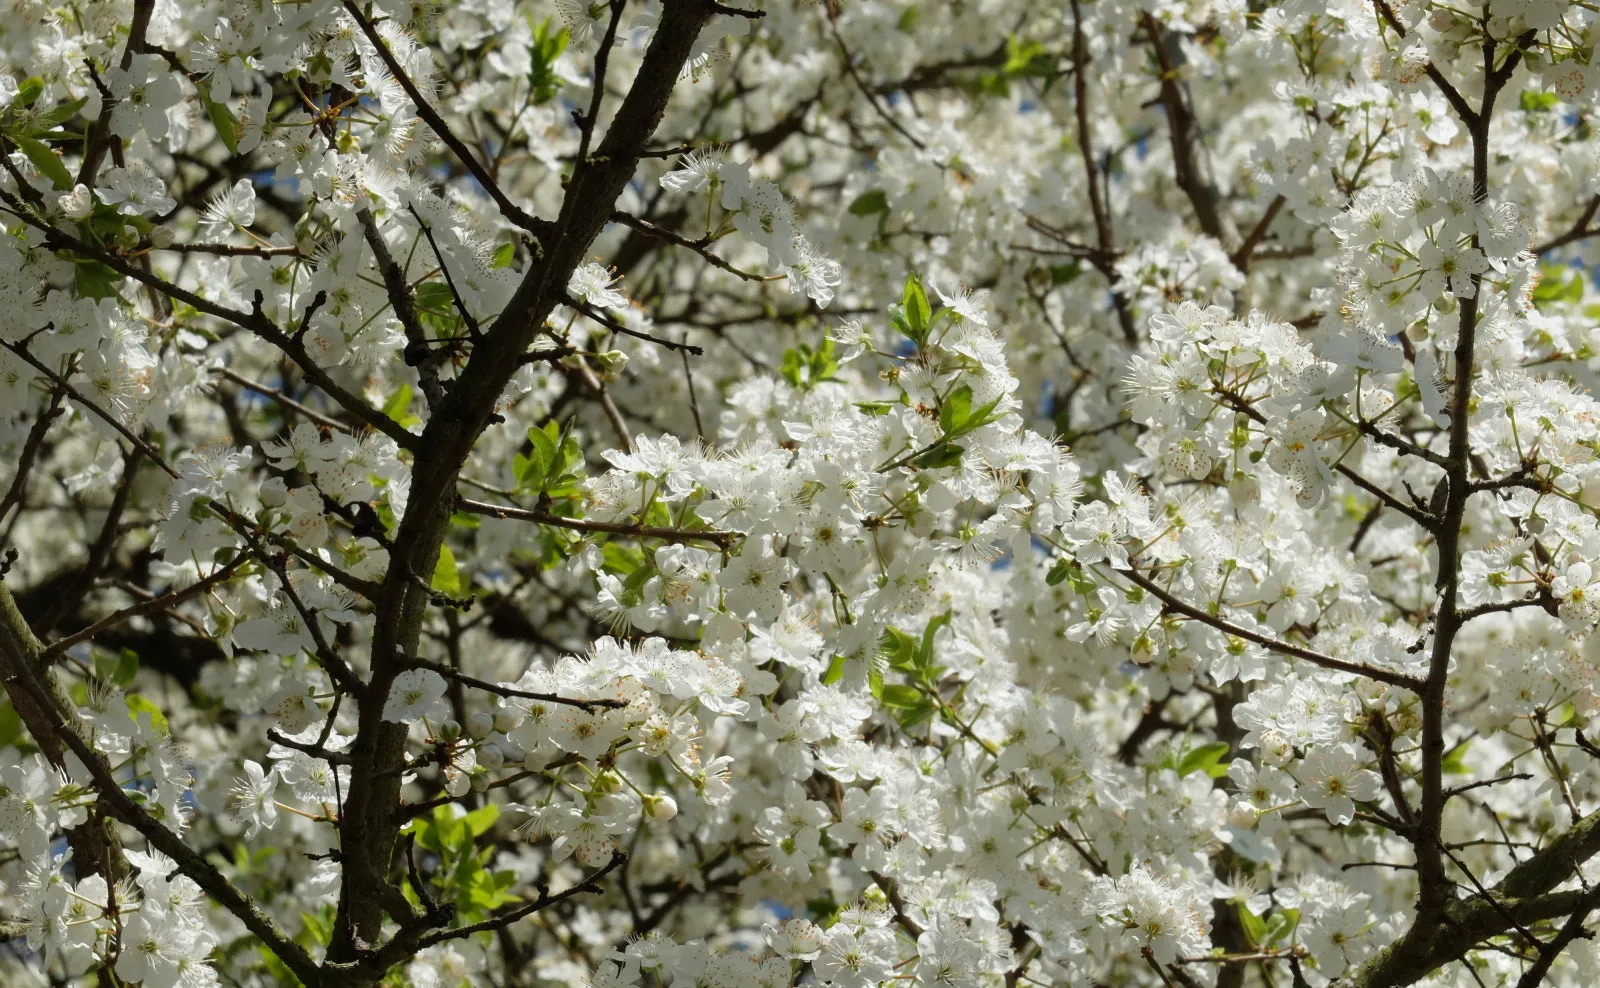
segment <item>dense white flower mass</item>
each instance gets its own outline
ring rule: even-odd
[[[791,988],[1581,986],[1600,980],[1600,496],[1600,6],[1561,0],[596,0],[0,1],[0,937],[0,984],[260,988]]]

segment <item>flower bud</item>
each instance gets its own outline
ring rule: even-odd
[[[280,477],[272,477],[258,487],[258,496],[261,503],[266,508],[273,509],[282,507],[288,501],[288,491],[284,479]]]
[[[521,723],[524,718],[520,710],[508,705],[502,705],[495,710],[493,717],[494,729],[500,733],[507,734],[516,729]]]
[[[645,813],[649,818],[660,821],[667,821],[672,819],[678,814],[678,807],[674,797],[664,793],[657,793],[645,798],[644,803]]]
[[[440,724],[437,733],[440,739],[446,741],[454,741],[460,738],[462,733],[462,728],[461,724],[453,719],[448,719]]]
[[[174,240],[174,232],[169,226],[162,224],[154,227],[148,237],[153,247],[160,249],[164,249],[171,246]]]
[[[486,770],[490,772],[498,771],[504,764],[505,756],[502,750],[498,745],[491,743],[484,743],[478,748],[477,757],[478,764]]]
[[[470,780],[471,789],[476,792],[481,792],[486,791],[491,780],[486,772],[476,772],[471,775]]]
[[[1241,800],[1234,803],[1228,814],[1228,824],[1240,830],[1254,829],[1259,818],[1259,812],[1254,805],[1246,801]]]
[[[494,729],[494,718],[491,714],[479,711],[470,715],[466,725],[467,735],[474,740],[480,741],[487,737]]]

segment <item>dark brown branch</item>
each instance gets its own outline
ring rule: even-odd
[[[40,651],[39,661],[49,663],[75,645],[92,639],[102,633],[117,627],[136,617],[169,609],[187,599],[203,593],[232,577],[242,563],[242,558],[235,560],[206,577],[187,586],[122,609],[79,631],[51,643]]]
[[[652,538],[674,543],[701,541],[725,547],[741,537],[741,533],[728,531],[679,529],[637,524],[608,522],[560,517],[544,511],[505,506],[458,497],[456,503],[458,510],[505,519],[518,519],[580,532],[638,538]]]
[[[1214,627],[1223,632],[1285,655],[1305,660],[1321,667],[1362,676],[1415,692],[1420,690],[1422,684],[1420,680],[1392,670],[1344,660],[1267,636],[1216,617],[1178,598],[1146,577],[1134,567],[1116,571],[1159,599],[1172,611]]]

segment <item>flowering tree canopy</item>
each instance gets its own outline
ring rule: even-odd
[[[0,984],[165,988],[989,986],[1579,986],[1600,982],[1600,745],[1600,440],[1600,295],[1586,272],[1600,260],[1600,6],[1531,0],[4,0],[0,42]]]

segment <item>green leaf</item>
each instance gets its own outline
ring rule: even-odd
[[[10,104],[10,108],[19,112],[30,108],[36,102],[43,92],[45,84],[40,77],[34,76],[26,79],[18,84],[18,92]]]
[[[635,606],[642,602],[644,585],[658,573],[654,565],[641,565],[638,569],[634,570],[624,581],[621,601],[628,606]]]
[[[1296,909],[1285,909],[1273,913],[1266,922],[1266,944],[1273,944],[1286,941],[1293,933],[1297,927],[1300,919],[1300,911]]]
[[[926,294],[916,274],[910,274],[905,283],[901,305],[901,314],[910,337],[919,344],[925,341],[930,326],[931,310]]]
[[[1023,77],[1049,78],[1054,75],[1059,59],[1046,51],[1041,43],[1034,40],[1020,41],[1013,35],[1007,38],[1007,60],[1001,70],[1004,76],[1016,78]]]
[[[806,904],[806,909],[817,925],[826,928],[832,925],[836,921],[841,910],[830,894],[808,900]]]
[[[1074,260],[1066,264],[1053,265],[1048,268],[1052,287],[1059,287],[1075,281],[1082,273],[1082,263],[1078,260]]]
[[[835,344],[832,338],[825,337],[821,345],[814,349],[808,343],[786,350],[779,371],[793,387],[807,390],[824,381],[835,380],[834,375],[839,366],[835,354]]]
[[[1532,299],[1536,306],[1542,308],[1547,304],[1563,302],[1578,302],[1582,300],[1584,288],[1584,277],[1577,269],[1553,264],[1540,264],[1540,281],[1533,290]]]
[[[944,670],[934,662],[934,643],[939,630],[950,623],[951,611],[946,611],[929,621],[915,652],[915,672],[925,685],[931,687],[937,682],[939,674]]]
[[[886,706],[904,708],[913,707],[925,702],[925,697],[916,687],[900,684],[885,684],[882,688],[880,699]]]
[[[135,721],[139,720],[141,715],[148,715],[151,728],[159,735],[164,736],[170,734],[170,727],[167,718],[159,707],[152,701],[136,693],[128,693],[124,699],[130,715]]]
[[[952,429],[947,431],[944,438],[948,440],[962,437],[991,422],[998,416],[994,413],[1000,400],[998,398],[967,414],[964,419]]]
[[[394,394],[387,399],[382,409],[384,415],[397,423],[404,425],[413,395],[413,390],[409,384],[401,384]]]
[[[490,268],[502,269],[511,267],[515,257],[515,247],[513,243],[507,242],[497,247],[491,258]]]
[[[460,598],[462,590],[460,575],[453,552],[448,545],[441,545],[440,553],[431,582],[432,588],[442,594],[455,598]]]
[[[912,674],[915,670],[917,638],[891,625],[881,634],[879,642],[879,653],[890,668],[903,673]]]
[[[862,401],[854,403],[856,408],[867,415],[877,417],[887,415],[893,407],[892,403],[885,401]]]
[[[209,118],[231,156],[239,155],[238,142],[239,126],[228,107],[224,104],[211,99],[209,81],[202,80],[196,84],[197,92]]]
[[[904,729],[910,730],[931,719],[936,709],[935,705],[918,689],[911,686],[896,684],[886,684],[882,687],[880,700],[889,708]]]
[[[419,311],[427,311],[435,314],[448,315],[454,312],[454,296],[447,284],[441,281],[430,281],[418,285],[415,291],[415,304]]]
[[[568,29],[562,26],[552,31],[553,21],[547,18],[534,29],[533,43],[530,47],[531,65],[529,75],[530,99],[536,106],[553,100],[563,84],[562,78],[555,65],[568,45],[570,37]]]
[[[1267,927],[1261,918],[1257,916],[1243,903],[1236,903],[1236,911],[1243,927],[1253,946],[1260,946],[1267,934]]]
[[[1177,772],[1181,777],[1185,777],[1197,771],[1203,771],[1213,778],[1219,777],[1227,772],[1226,764],[1220,761],[1228,753],[1230,746],[1225,742],[1218,741],[1202,745],[1185,753],[1177,765]]]
[[[45,136],[55,127],[76,116],[87,103],[87,96],[76,100],[60,104],[40,114],[33,118],[33,129],[28,132],[33,136]],[[61,136],[67,136],[64,132]]]
[[[887,215],[890,211],[885,190],[872,190],[859,196],[849,205],[848,210],[852,215],[864,217],[879,214]]]
[[[1456,775],[1467,774],[1471,771],[1464,761],[1470,746],[1470,741],[1466,741],[1450,749],[1444,756],[1441,762],[1442,773]]]
[[[957,465],[960,461],[965,449],[961,446],[945,442],[913,459],[912,464],[920,469],[938,469]]]
[[[123,279],[123,275],[103,263],[91,260],[78,260],[74,267],[75,286],[80,295],[96,299],[110,298],[118,294],[117,290]]]
[[[842,680],[847,659],[842,655],[834,654],[828,667],[821,680],[823,685],[831,685]]]
[[[498,819],[500,814],[500,807],[496,804],[490,803],[470,812],[463,818],[467,829],[475,839],[488,831]]]
[[[133,650],[125,647],[116,655],[106,652],[96,653],[93,664],[96,674],[102,679],[123,687],[129,686],[139,669],[139,657]]]
[[[966,424],[971,414],[972,388],[968,385],[963,384],[944,398],[940,408],[940,424],[942,430],[948,437]]]
[[[11,139],[43,175],[49,178],[57,190],[70,191],[74,186],[73,178],[60,157],[55,154],[46,144],[34,138],[14,134]]]
[[[542,487],[544,478],[549,477],[554,469],[560,465],[558,448],[555,441],[541,428],[529,428],[527,435],[528,440],[532,447],[529,459],[536,468],[536,472],[530,468],[530,475],[526,483],[528,487],[536,489]]]
[[[1544,112],[1552,110],[1558,107],[1560,103],[1560,96],[1553,92],[1543,92],[1536,90],[1524,90],[1520,95],[1520,108],[1525,112]]]

